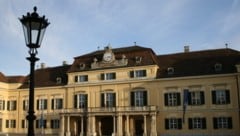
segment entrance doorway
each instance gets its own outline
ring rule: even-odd
[[[144,131],[143,128],[143,120],[139,119],[137,120],[135,120],[135,136],[143,136]]]
[[[113,122],[113,117],[109,116],[110,117],[105,117],[101,118],[101,128],[102,136],[111,136],[113,132],[113,125],[114,127]]]

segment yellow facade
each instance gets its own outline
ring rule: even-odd
[[[98,136],[110,135],[121,136],[135,136],[139,135],[150,136],[174,136],[178,135],[183,136],[216,136],[220,135],[229,136],[236,136],[240,135],[239,91],[240,81],[240,71],[231,73],[168,77],[158,78],[158,69],[162,69],[160,64],[152,64],[150,65],[142,65],[118,67],[110,66],[103,68],[72,72],[66,72],[67,80],[66,84],[62,85],[38,87],[35,88],[35,114],[37,117],[35,131],[36,134],[67,136],[75,136],[79,135]],[[5,107],[0,112],[0,130],[2,134],[27,134],[27,119],[26,121],[27,110],[22,109],[24,105],[28,105],[23,101],[28,99],[28,88],[20,87],[23,83],[10,83],[0,82],[0,99],[5,101]],[[213,90],[228,90],[230,101],[229,103],[213,104]],[[184,97],[183,90],[185,89],[195,93],[191,97],[191,101],[201,104],[187,104],[185,114],[183,111]],[[141,76],[130,77],[130,71],[143,71],[146,73]],[[107,79],[106,73],[115,73],[115,75],[109,79],[102,80],[101,75],[103,72]],[[16,109],[8,110],[11,105],[9,101],[16,101]],[[87,75],[87,80],[85,79],[81,82],[76,81],[76,77],[84,76]],[[196,101],[194,95],[203,93],[205,98],[201,100],[196,97]],[[180,105],[177,101],[178,93],[180,97]],[[37,122],[43,122],[43,126],[38,126]],[[40,102],[41,99],[47,101],[44,109],[44,101]],[[52,105],[63,104],[57,108]],[[55,68],[45,68],[48,69],[57,69]],[[44,68],[40,70],[44,71]]]

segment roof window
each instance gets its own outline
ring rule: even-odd
[[[56,79],[56,83],[59,84],[63,83],[62,82],[62,78],[61,77],[57,77]]]
[[[135,60],[137,64],[141,63],[142,59],[142,57],[138,56],[137,57],[136,55]]]
[[[168,75],[170,75],[174,74],[174,68],[172,67],[168,67],[167,70]]]
[[[221,63],[217,63],[214,65],[215,71],[215,72],[219,72],[222,71],[222,64]]]
[[[80,63],[79,66],[80,70],[86,69],[85,68],[85,64],[84,63]]]

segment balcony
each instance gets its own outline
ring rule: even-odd
[[[84,115],[89,114],[106,115],[112,115],[116,113],[122,113],[131,115],[144,114],[153,113],[158,111],[158,110],[157,106],[145,106],[139,107],[125,106],[123,107],[90,107],[86,109],[63,109],[58,112],[61,114],[80,114]]]

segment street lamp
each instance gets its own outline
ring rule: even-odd
[[[26,59],[30,61],[30,76],[29,95],[29,109],[27,117],[26,117],[28,121],[28,136],[34,136],[34,121],[36,118],[36,116],[34,114],[34,72],[35,62],[39,60],[36,56],[38,52],[37,53],[37,48],[39,48],[41,44],[44,34],[45,31],[48,25],[50,24],[46,18],[45,20],[45,16],[40,17],[36,11],[37,11],[37,7],[34,7],[34,12],[30,14],[29,11],[25,17],[23,14],[22,18],[19,19],[22,24],[24,33],[25,40],[26,44],[29,49],[29,55],[31,56]]]

